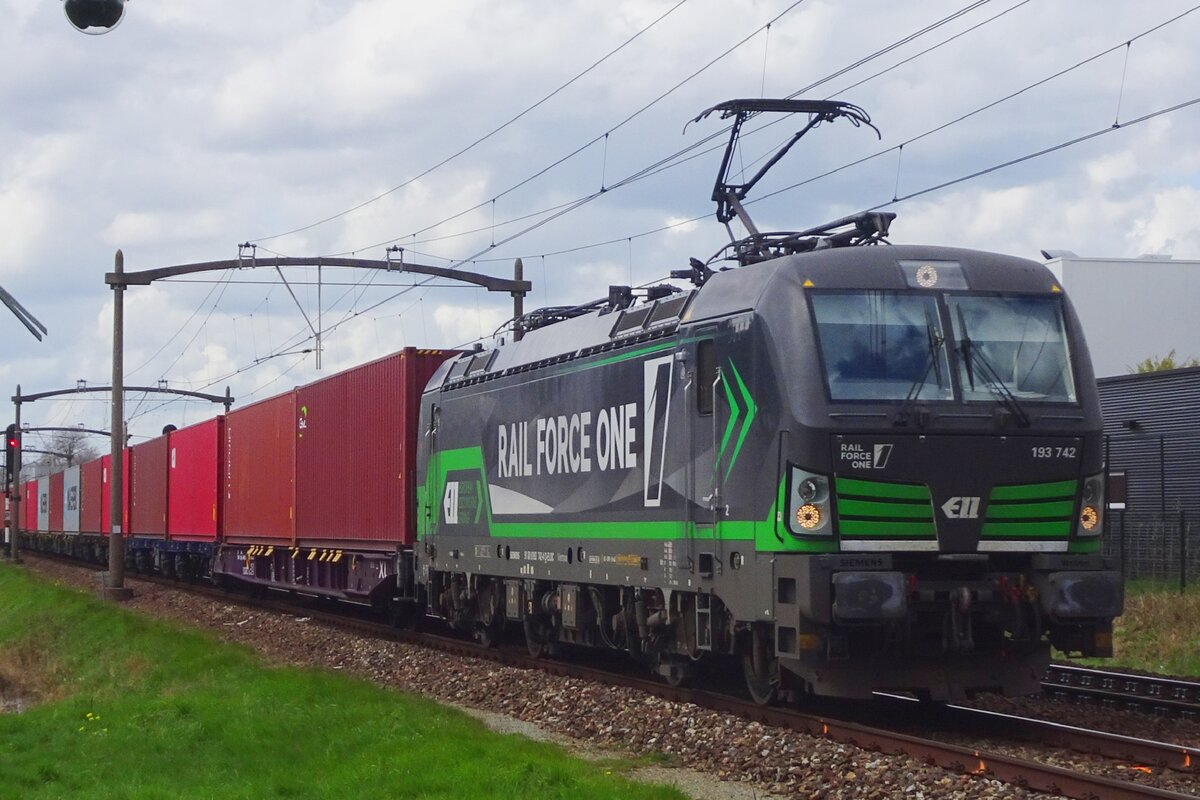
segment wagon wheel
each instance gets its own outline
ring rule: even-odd
[[[773,655],[772,641],[759,627],[755,627],[750,637],[749,646],[742,656],[743,671],[747,690],[754,702],[759,705],[768,705],[774,702],[778,693],[780,679],[778,658]]]

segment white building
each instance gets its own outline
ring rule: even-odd
[[[1150,357],[1161,358],[1174,351],[1177,364],[1200,356],[1200,260],[1175,260],[1170,255],[1148,255],[1137,258],[1086,258],[1069,251],[1042,250],[1048,266],[1069,296],[1081,320],[1097,378],[1127,374],[1140,362]]]

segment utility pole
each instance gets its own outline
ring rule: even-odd
[[[122,526],[123,518],[123,452],[126,440],[124,419],[123,350],[123,304],[125,285],[121,279],[124,273],[123,252],[118,249],[115,255],[114,271],[118,279],[112,282],[114,296],[113,319],[114,323],[113,338],[111,395],[112,401],[110,485],[111,499],[111,530],[109,542],[109,570],[104,576],[104,582],[101,594],[103,599],[120,602],[133,596],[131,590],[124,586],[124,543]]]

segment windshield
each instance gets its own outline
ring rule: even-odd
[[[953,394],[936,295],[875,291],[849,293],[812,293],[811,300],[831,398],[835,400],[950,400]]]
[[[968,353],[974,351],[976,358],[959,357],[959,376],[964,398],[969,401],[995,401],[995,390],[988,385],[997,382],[1019,400],[1075,403],[1075,388],[1060,301],[1056,297],[1036,296],[965,296],[949,295],[948,300],[955,344],[962,356],[965,344]]]

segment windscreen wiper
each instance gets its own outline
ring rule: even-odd
[[[1022,427],[1030,427],[1031,421],[1015,396],[1003,382],[992,364],[974,344],[969,336],[961,306],[956,308],[962,337],[960,341],[959,350],[964,360],[964,366],[971,390],[975,389],[974,367],[978,367],[983,382],[995,396],[998,402],[1014,416]]]
[[[935,373],[938,387],[943,387],[943,377],[938,357],[938,349],[944,344],[944,337],[935,327],[931,316],[927,307],[925,311],[928,348],[928,357],[922,373],[919,377],[915,379],[897,413],[895,420],[896,425],[907,424],[910,410],[917,400],[926,383],[931,370]]]

